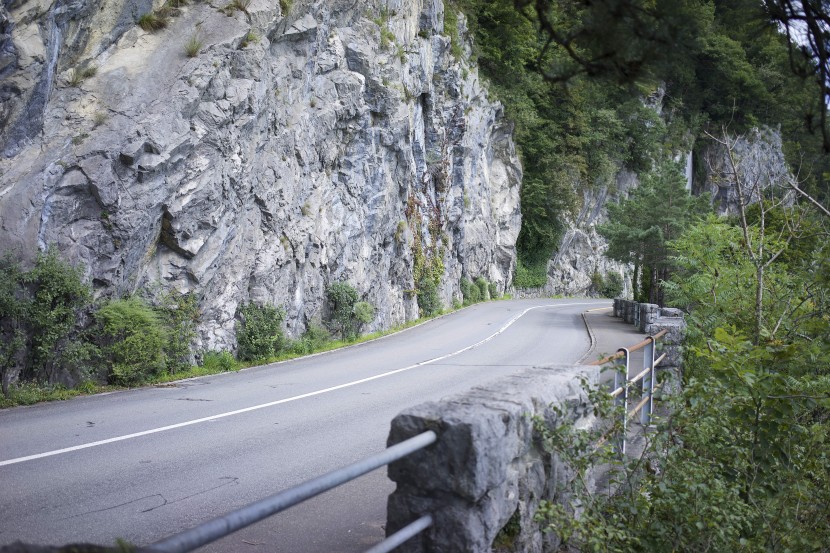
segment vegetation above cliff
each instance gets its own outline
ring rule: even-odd
[[[478,64],[516,125],[516,140],[520,148],[525,173],[522,192],[523,224],[518,244],[520,259],[526,266],[544,263],[558,243],[564,228],[563,215],[577,212],[584,189],[612,184],[614,175],[623,167],[643,173],[651,164],[691,148],[706,129],[717,132],[724,124],[737,133],[757,125],[781,126],[789,162],[808,178],[807,189],[819,194],[827,189],[828,162],[821,152],[821,137],[809,133],[804,119],[814,118],[819,88],[814,80],[793,73],[789,43],[760,3],[751,0],[721,1],[642,2],[635,0],[572,3],[549,0],[532,4],[518,0],[457,0],[470,21]],[[649,95],[657,105],[647,106]]]

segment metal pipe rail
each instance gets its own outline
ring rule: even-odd
[[[145,550],[161,553],[185,553],[212,542],[336,487],[383,466],[400,459],[435,442],[438,436],[432,431],[427,431],[395,445],[378,454],[323,475],[231,512],[195,527],[152,544]],[[386,553],[431,525],[432,517],[427,515],[399,531],[371,549],[369,553]]]
[[[626,437],[628,420],[633,419],[639,411],[641,418],[641,424],[645,426],[650,423],[653,410],[653,400],[654,392],[660,388],[656,382],[656,367],[666,357],[665,352],[655,359],[655,343],[669,331],[665,329],[628,348],[621,348],[614,354],[593,362],[589,364],[597,366],[609,363],[618,359],[624,359],[624,379],[620,382],[621,372],[615,372],[614,388],[610,393],[616,404],[623,406],[623,426],[618,447],[620,454],[624,455],[626,448]],[[632,378],[629,378],[630,368],[630,353],[644,348],[642,371]],[[631,387],[642,379],[642,393],[640,401],[633,410],[628,411],[628,392]],[[649,374],[651,378],[646,378]]]
[[[626,348],[630,353],[645,348],[649,343],[649,339],[654,339],[655,341],[664,336],[668,331],[667,329],[663,329],[656,334],[648,337],[644,340],[630,347]],[[597,366],[602,365],[623,357],[622,347],[617,353],[611,355],[590,363],[587,365]]]

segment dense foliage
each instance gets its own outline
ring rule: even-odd
[[[356,289],[350,283],[342,281],[330,284],[326,290],[330,313],[329,326],[332,331],[339,334],[343,340],[353,340],[358,336],[362,327],[372,321],[375,315],[374,306],[367,302],[359,300],[359,295]]]
[[[145,381],[149,377],[161,373],[165,368],[165,346],[167,339],[159,316],[145,301],[137,297],[109,301],[95,314],[102,331],[102,352],[111,369],[109,378],[113,384],[132,385]]]
[[[17,380],[18,386],[30,383],[50,387],[98,381],[122,385],[137,384],[151,377],[180,370],[190,364],[190,348],[199,314],[194,295],[160,291],[145,298],[133,296],[96,302],[81,270],[61,260],[54,248],[37,255],[34,265],[29,271],[24,271],[9,253],[0,260],[0,364],[4,396],[9,396],[11,383]]]
[[[598,436],[571,428],[537,428],[548,447],[572,465],[573,475],[561,504],[542,503],[538,520],[563,540],[562,547],[590,551],[825,551],[830,530],[830,370],[830,252],[827,245],[830,234],[830,158],[822,152],[823,140],[809,131],[826,131],[827,45],[828,12],[825,3],[808,0],[541,0],[467,1],[462,3],[471,19],[481,66],[517,126],[516,136],[526,169],[518,281],[539,280],[541,266],[557,243],[563,218],[576,212],[581,191],[613,184],[612,175],[624,166],[640,174],[642,186],[609,210],[610,222],[601,229],[611,242],[610,257],[639,266],[642,283],[635,283],[637,298],[683,307],[689,322],[683,389],[673,398],[642,456],[621,463],[608,449],[595,446]],[[677,154],[715,141],[728,150],[732,165],[723,176],[737,191],[739,212],[728,218],[705,217],[684,189],[680,171],[671,165]],[[755,189],[729,139],[759,124],[781,128],[787,159],[800,182],[777,182],[768,190]],[[616,495],[594,495],[581,478],[589,467],[612,462]],[[660,89],[661,118],[648,120],[642,99]],[[607,415],[614,408],[596,391],[597,409]],[[795,47],[781,29],[807,38]],[[596,274],[594,289],[604,284]]]
[[[818,85],[793,73],[792,59],[811,66],[803,55],[792,52],[774,17],[755,0],[604,0],[596,1],[458,0],[458,4],[468,16],[479,66],[516,126],[515,137],[520,149],[524,172],[522,195],[523,222],[518,245],[525,276],[537,275],[559,241],[567,218],[576,216],[585,190],[614,184],[614,177],[622,167],[641,173],[702,141],[701,131],[727,125],[736,133],[761,123],[782,128],[788,159],[807,181],[804,186],[815,195],[829,197],[826,178],[830,164],[822,152],[820,138],[810,134],[804,125],[817,96]],[[644,101],[651,93],[662,105],[662,116]],[[538,283],[539,278],[522,279],[520,285]]]
[[[668,279],[671,267],[668,248],[668,242],[679,237],[692,220],[707,209],[708,198],[691,196],[685,187],[685,179],[680,167],[669,161],[665,161],[643,176],[640,185],[630,193],[628,198],[617,204],[608,204],[608,221],[599,227],[599,232],[607,238],[609,246],[606,255],[612,259],[634,266],[633,285],[637,299],[663,305],[663,292],[661,283]],[[642,287],[638,285],[639,274],[643,274]],[[644,295],[641,290],[648,291]]]

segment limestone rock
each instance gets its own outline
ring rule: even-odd
[[[342,0],[294,3],[293,11],[283,15],[277,2],[253,2],[246,13],[225,14],[201,2],[181,8],[165,29],[149,34],[133,22],[152,7],[149,0],[118,0],[111,2],[40,0],[0,6],[0,146],[6,157],[0,161],[0,241],[29,261],[37,250],[54,243],[66,258],[82,264],[98,296],[127,293],[152,284],[197,293],[202,314],[199,346],[204,349],[233,347],[236,306],[250,300],[286,306],[288,331],[295,335],[323,315],[325,286],[337,280],[351,280],[364,299],[376,305],[378,314],[369,331],[418,317],[413,270],[416,251],[443,263],[440,294],[445,306],[460,295],[459,279],[483,276],[503,289],[512,279],[520,221],[519,196],[521,169],[501,106],[489,99],[475,68],[451,57],[449,37],[442,36],[443,4],[440,0],[353,3]],[[186,57],[183,44],[193,36],[203,44],[197,57]],[[94,67],[80,82],[71,82],[75,70]]]
[[[695,182],[694,192],[698,194],[710,194],[717,212],[722,215],[738,213],[739,193],[734,181],[734,172],[736,168],[743,181],[745,204],[757,202],[760,192],[775,187],[787,203],[794,201],[794,194],[789,185],[795,179],[785,159],[780,131],[766,127],[752,129],[744,135],[728,137],[733,151],[734,169],[729,159],[726,146],[712,142],[702,149],[700,163],[704,164],[703,177],[699,182]]]
[[[627,266],[604,257],[608,247],[606,240],[597,232],[596,227],[607,219],[605,207],[608,201],[617,201],[606,186],[596,191],[586,190],[583,194],[583,207],[575,220],[569,221],[569,227],[547,267],[548,280],[543,292],[547,295],[585,296],[591,292],[592,277],[595,272],[606,278],[611,273],[618,273],[623,279],[624,287],[622,297],[631,296],[631,285],[630,272]],[[616,178],[616,198],[625,197],[628,191],[638,185],[638,178],[634,173],[621,169]]]

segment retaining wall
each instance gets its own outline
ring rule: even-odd
[[[686,326],[683,310],[672,308],[662,308],[656,304],[642,303],[624,299],[614,299],[613,315],[635,325],[642,332],[651,336],[665,329],[669,332],[658,341],[658,354],[666,353],[666,357],[658,367],[658,374],[663,373],[668,376],[663,377],[667,382],[663,390],[676,390],[682,377],[683,349],[682,345],[685,338]]]
[[[510,530],[503,534],[498,551],[537,553],[555,546],[556,536],[544,536],[533,518],[540,500],[552,500],[558,483],[566,481],[567,471],[557,459],[544,451],[535,436],[532,418],[539,417],[554,426],[559,419],[552,405],[582,428],[594,423],[592,409],[579,380],[583,376],[592,384],[598,383],[599,367],[560,365],[530,369],[440,401],[422,404],[401,412],[392,422],[388,443],[393,445],[427,430],[435,430],[439,440],[429,447],[389,466],[389,476],[398,486],[388,501],[387,534],[391,534],[424,514],[433,513],[434,525],[396,550],[409,553],[424,552],[482,553],[492,551],[494,539],[510,520]]]

